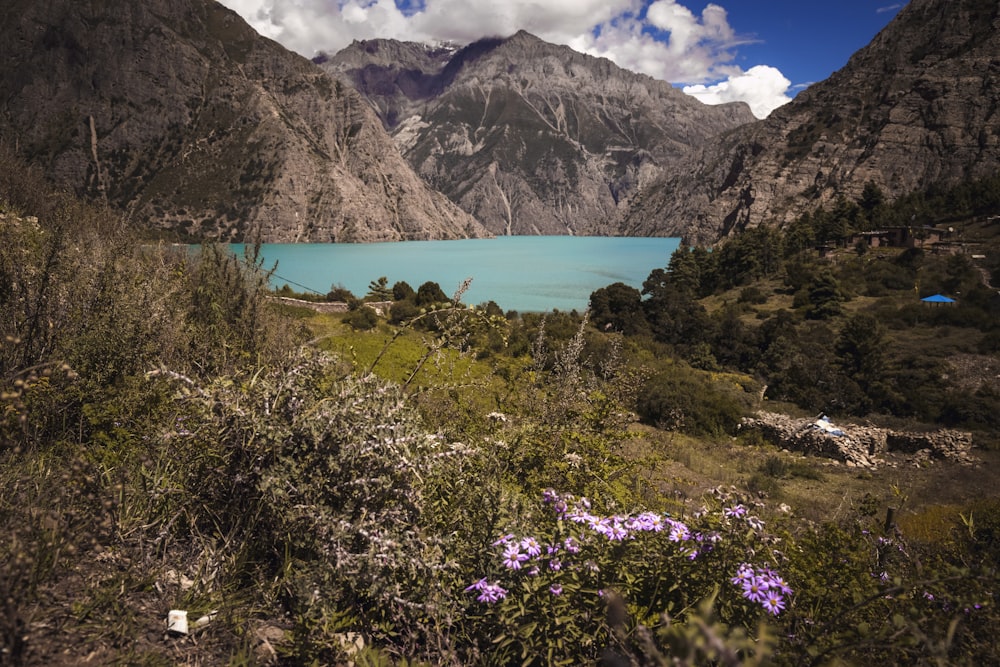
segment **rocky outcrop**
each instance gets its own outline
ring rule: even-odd
[[[872,468],[882,465],[898,465],[900,459],[918,465],[930,460],[943,460],[972,465],[976,460],[971,456],[972,438],[970,433],[945,429],[929,432],[896,431],[865,425],[841,423],[833,424],[824,418],[812,419],[796,419],[780,413],[760,412],[754,416],[743,419],[739,428],[759,431],[764,438],[781,448],[833,459],[851,466]]]
[[[354,90],[325,74],[311,62],[256,34],[237,14],[210,0],[116,0],[77,2],[70,0],[8,0],[0,10],[0,135],[46,169],[52,178],[85,196],[104,200],[131,213],[131,218],[194,239],[240,240],[255,235],[268,242],[319,241],[372,241],[483,236],[482,226],[428,186],[410,169],[370,108]]]
[[[755,120],[745,103],[707,106],[662,81],[621,69],[608,60],[587,56],[521,32],[507,38],[484,39],[458,50],[385,40],[358,42],[322,62],[321,66],[348,79],[373,104],[409,162],[424,178],[496,234],[619,234],[618,221],[637,191],[714,135]]]
[[[801,92],[792,102],[774,111],[767,119],[729,133],[646,189],[630,210],[623,227],[631,235],[680,235],[691,243],[710,243],[747,227],[784,224],[841,196],[857,201],[867,182],[873,182],[891,199],[934,184],[948,184],[995,174],[1000,165],[1000,61],[1000,5],[994,0],[911,0],[879,35],[830,78]]]

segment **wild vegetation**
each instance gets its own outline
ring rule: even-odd
[[[383,317],[359,300],[346,315],[319,315],[270,301],[267,267],[210,245],[197,252],[139,243],[116,217],[51,191],[37,174],[7,154],[0,156],[0,410],[0,598],[0,664],[469,664],[496,665],[623,664],[980,664],[996,662],[997,504],[991,468],[904,468],[861,472],[797,457],[734,429],[764,396],[838,414],[865,414],[974,428],[987,461],[996,431],[991,389],[940,380],[940,370],[953,353],[994,355],[994,310],[970,266],[913,252],[876,258],[849,250],[831,264],[788,251],[787,236],[760,230],[713,252],[685,249],[647,281],[646,294],[614,284],[594,294],[590,313],[503,314],[493,305],[470,307],[431,284],[414,289],[376,278],[368,300],[395,302]],[[954,310],[914,307],[913,279],[963,295]],[[188,611],[191,634],[167,633],[165,619],[171,609]],[[898,510],[896,524],[882,520],[889,504]]]

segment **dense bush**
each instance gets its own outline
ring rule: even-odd
[[[373,308],[366,306],[361,306],[350,310],[344,316],[342,321],[357,330],[369,330],[375,328],[379,322],[379,318]]]
[[[695,435],[719,435],[733,432],[742,417],[750,411],[754,397],[749,392],[752,387],[737,383],[733,377],[731,383],[713,382],[709,375],[678,366],[669,371],[660,373],[649,379],[637,400],[637,411],[643,421],[650,424],[683,431]]]

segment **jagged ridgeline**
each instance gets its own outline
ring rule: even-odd
[[[333,56],[316,59],[325,70],[345,76],[374,106],[408,161],[426,180],[497,234],[618,233],[617,221],[639,189],[716,134],[755,120],[743,102],[709,107],[662,81],[621,69],[608,60],[579,54],[567,47],[549,44],[523,31],[508,38],[487,38],[458,50],[390,40],[358,41]]]
[[[764,121],[755,121],[744,103],[708,107],[667,84],[520,32],[454,49],[383,40],[359,42],[315,64],[260,36],[234,13],[209,0],[79,3],[66,0],[9,0],[0,10],[0,135],[64,186],[132,213],[132,219],[177,238],[301,242],[433,239],[506,234],[593,234],[682,237],[690,244],[707,244],[756,225],[783,225],[840,197],[856,200],[870,183],[891,200],[918,190],[988,177],[1000,167],[997,3],[993,0],[914,0],[839,72],[804,91]]]
[[[996,54],[1000,53],[1000,5],[994,0],[912,0],[872,42],[853,56],[844,68],[797,95],[792,102],[774,111],[766,120],[743,127],[709,144],[683,167],[662,175],[631,208],[623,230],[626,234],[682,236],[691,243],[707,243],[757,225],[781,225],[842,197],[856,201],[870,182],[880,188],[890,200],[933,186],[948,186],[992,176],[1000,167],[1000,71]]]
[[[482,236],[482,226],[414,175],[370,109],[353,89],[329,77],[307,60],[256,34],[237,14],[210,0],[111,0],[99,3],[11,0],[0,8],[0,135],[45,169],[50,177],[79,194],[101,199],[130,212],[136,222],[170,232],[173,238],[239,240],[256,233],[266,241],[371,241]]]

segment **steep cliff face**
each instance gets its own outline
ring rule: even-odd
[[[409,162],[428,181],[497,234],[617,233],[617,221],[638,189],[715,134],[754,120],[746,104],[707,106],[660,81],[620,69],[608,60],[589,57],[522,32],[506,39],[485,39],[456,51],[385,40],[357,42],[321,64],[326,70],[346,76],[376,108]]]
[[[681,235],[691,242],[709,243],[747,227],[765,224],[782,224],[841,195],[856,200],[867,182],[874,182],[891,198],[937,183],[951,183],[995,173],[1000,166],[1000,5],[994,0],[912,0],[888,27],[830,78],[807,89],[763,121],[730,132],[690,159],[685,165],[651,184],[631,209],[623,227],[626,233],[645,235]]]
[[[44,166],[54,178],[86,196],[101,198],[132,213],[135,220],[195,237],[239,240],[258,232],[265,241],[369,241],[478,236],[486,233],[477,222],[423,182],[404,161],[379,120],[355,91],[331,78],[307,60],[256,34],[238,15],[210,0],[109,0],[89,2],[70,0],[9,0],[0,11],[0,134]]]

